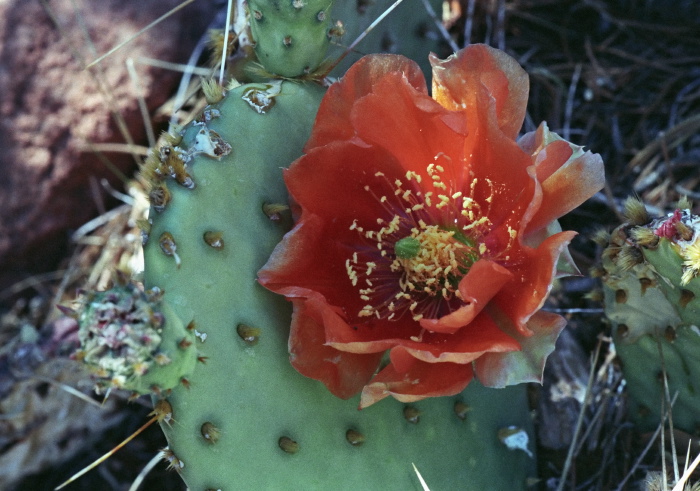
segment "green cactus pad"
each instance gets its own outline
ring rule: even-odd
[[[301,76],[315,71],[326,57],[326,51],[330,44],[330,33],[331,24],[330,8],[333,0],[248,0],[251,31],[255,44],[255,51],[260,62],[267,72],[289,78]]]
[[[440,398],[407,405],[388,399],[359,412],[359,396],[349,400],[337,399],[320,383],[298,374],[290,365],[287,343],[292,309],[285,299],[262,288],[256,281],[257,272],[292,223],[280,170],[300,155],[323,92],[319,87],[284,81],[277,87],[261,84],[237,87],[185,130],[179,146],[165,153],[182,155],[183,169],[171,173],[165,165],[148,172],[159,186],[166,183],[171,197],[161,212],[153,211],[149,242],[145,250],[147,285],[161,287],[179,317],[193,319],[202,340],[197,347],[207,362],[196,366],[188,387],[174,389],[168,399],[173,409],[173,422],[162,426],[171,447],[167,457],[192,490],[337,489],[421,489],[413,463],[432,490],[526,489],[526,479],[534,474],[534,459],[512,442],[531,432],[525,386],[488,390],[473,382],[460,397]],[[212,230],[224,246],[214,248],[204,237]],[[185,173],[191,177],[194,186],[178,185],[176,177]],[[170,238],[165,248],[159,239],[166,234]],[[215,134],[219,143],[210,146],[208,139]],[[274,92],[274,104],[262,103]]]
[[[661,419],[662,400],[664,396],[663,366],[667,375],[670,396],[679,395],[672,412],[674,427],[692,433],[700,429],[700,312],[700,278],[694,277],[689,268],[688,253],[697,239],[697,218],[688,211],[677,210],[674,214],[642,224],[623,224],[611,234],[610,242],[603,254],[605,312],[613,327],[613,338],[627,384],[632,416],[644,431],[657,427]]]
[[[333,71],[333,75],[341,76],[363,53],[390,53],[403,55],[417,62],[421,67],[428,80],[430,80],[431,68],[428,59],[429,53],[436,53],[440,58],[445,58],[452,52],[437,27],[435,22],[428,14],[421,1],[405,1],[392,11],[362,39],[355,50]],[[332,13],[334,18],[342,23],[343,33],[339,41],[332,46],[330,52],[333,59],[344,53],[346,47],[356,40],[373,22],[395,3],[395,0],[354,0],[335,2]],[[443,4],[443,0],[428,0],[430,4],[439,17]]]
[[[665,329],[660,335],[644,335],[634,343],[628,343],[622,338],[618,329],[614,338],[617,353],[622,362],[630,400],[630,413],[642,430],[653,430],[659,425],[664,391],[662,366],[659,349],[663,349],[663,357],[667,375],[670,397],[678,396],[672,412],[674,428],[681,429],[692,434],[697,434],[700,428],[700,331],[696,325]]]

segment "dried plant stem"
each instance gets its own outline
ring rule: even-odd
[[[160,451],[151,459],[134,480],[130,487],[128,491],[137,491],[139,487],[143,482],[145,478],[155,467],[158,463],[162,461],[164,452]]]
[[[219,85],[224,86],[224,80],[226,60],[228,53],[228,43],[230,32],[231,19],[233,7],[232,0],[228,0],[224,36],[224,41],[220,66],[219,79]]]
[[[700,454],[698,454],[690,466],[686,469],[681,477],[677,482],[672,490],[673,491],[683,491],[685,483],[686,483],[698,465],[700,465]]]
[[[673,460],[674,474],[674,482],[679,481],[679,470],[676,452],[676,448],[673,428],[674,430],[672,411],[669,409],[668,413],[669,429]],[[668,383],[668,379],[662,347],[659,339],[657,339],[657,346],[661,362],[664,386],[664,406],[671,403],[670,393]],[[665,444],[665,440],[662,435],[661,450],[661,454],[664,455],[663,448]],[[662,460],[665,465],[665,459],[662,459]],[[664,470],[664,476],[666,475]]]
[[[632,476],[641,463],[641,462],[649,451],[661,432],[669,412],[675,403],[677,397],[677,393],[672,400],[666,412],[665,412],[659,425],[652,436],[642,452],[628,473],[616,489],[616,491],[623,491],[627,482]]]
[[[591,392],[596,370],[595,368],[599,357],[603,341],[603,339],[599,337],[597,345],[591,361],[591,366],[585,396],[580,410],[571,444],[570,445],[564,467],[558,484],[557,491],[563,491],[566,484],[566,479],[573,460],[577,443],[577,439],[582,427],[586,410],[591,399]]]
[[[185,1],[164,14],[156,19],[127,39],[93,61],[86,66],[85,69],[89,69],[102,61],[120,49],[134,40],[139,36],[156,25],[186,6],[194,2],[196,0],[185,0]]]

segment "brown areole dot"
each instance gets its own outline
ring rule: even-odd
[[[223,250],[224,247],[223,232],[219,231],[208,231],[203,234],[203,240],[211,247],[216,250]]]
[[[217,443],[221,435],[220,429],[210,422],[204,422],[201,427],[200,430],[203,437],[207,442],[213,444]]]
[[[675,328],[669,325],[665,328],[664,333],[664,337],[667,341],[671,343],[675,341],[677,337],[676,331]]]
[[[277,221],[281,219],[281,213],[289,210],[289,206],[285,204],[271,203],[264,203],[262,208],[264,213],[269,219],[273,221]]]
[[[177,253],[177,246],[171,233],[166,231],[162,233],[159,239],[159,245],[162,252],[167,256],[173,257],[176,263],[176,267],[179,268],[181,263],[181,261]]]
[[[259,341],[260,329],[244,324],[238,324],[237,328],[237,332],[240,337],[247,345],[251,346],[255,346]]]
[[[454,405],[454,412],[457,417],[462,420],[466,420],[467,414],[471,409],[469,405],[460,400],[457,400]]]
[[[683,308],[685,308],[688,304],[690,302],[694,299],[695,295],[692,291],[686,289],[682,289],[679,301],[679,305]]]
[[[361,433],[353,429],[348,429],[346,432],[346,440],[353,446],[358,446],[362,445],[365,441],[365,436]]]
[[[149,200],[155,211],[159,213],[163,211],[167,205],[171,200],[171,194],[166,184],[164,183],[159,183],[153,187],[149,193]]]
[[[279,437],[278,443],[279,447],[285,452],[289,454],[296,454],[299,450],[299,445],[297,442],[286,436]]]
[[[615,291],[615,302],[621,304],[622,304],[626,303],[627,299],[627,295],[626,291],[622,289],[619,289]]]
[[[164,461],[168,462],[168,470],[174,469],[179,472],[184,466],[184,462],[177,457],[171,449],[167,448],[162,450],[162,456]]]
[[[420,420],[420,415],[423,413],[414,406],[405,406],[403,411],[403,415],[406,420],[410,423],[414,424],[418,424]]]

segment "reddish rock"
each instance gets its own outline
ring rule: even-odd
[[[75,2],[71,0],[46,1],[62,32],[58,30],[40,1],[10,0],[0,3],[0,196],[0,289],[23,277],[54,268],[68,246],[70,232],[97,214],[98,200],[90,189],[90,181],[107,177],[119,189],[119,179],[94,154],[84,151],[85,142],[124,142],[105,99],[92,76],[75,61],[74,51],[88,62],[120,43],[181,2],[177,0],[150,2],[127,0],[101,0],[97,2]],[[215,15],[214,0],[201,0],[186,7],[105,60],[99,67],[114,102],[112,107],[121,113],[137,143],[145,144],[144,126],[125,64],[127,58],[146,57],[184,63]],[[178,73],[137,64],[141,87],[150,110],[154,110],[171,96],[179,79]],[[126,154],[106,154],[111,162],[128,176],[134,175],[135,161]],[[94,43],[94,50],[84,38],[84,25]],[[76,15],[75,4],[81,11]]]

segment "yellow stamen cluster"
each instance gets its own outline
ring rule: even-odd
[[[493,225],[488,217],[494,192],[492,183],[488,179],[481,183],[490,189],[490,195],[479,203],[475,198],[478,178],[464,183],[453,177],[447,181],[445,168],[437,162],[441,159],[451,160],[441,152],[426,168],[430,182],[423,183],[424,175],[409,170],[405,175],[405,181],[397,178],[392,182],[381,172],[376,172],[375,177],[384,181],[384,186],[393,188],[393,194],[377,196],[369,185],[363,188],[373,195],[391,220],[377,218],[378,230],[368,230],[355,219],[349,228],[374,245],[376,253],[355,253],[345,263],[347,274],[353,286],[359,287],[360,298],[366,303],[357,316],[394,319],[408,311],[414,320],[436,315],[440,302],[460,298],[458,287],[459,281],[478,257],[489,253],[487,246],[479,241]],[[395,243],[407,237],[415,239],[420,245],[418,253],[408,258],[398,258],[394,252]],[[509,229],[511,243],[517,235],[515,230]],[[369,256],[364,260],[360,256]]]

